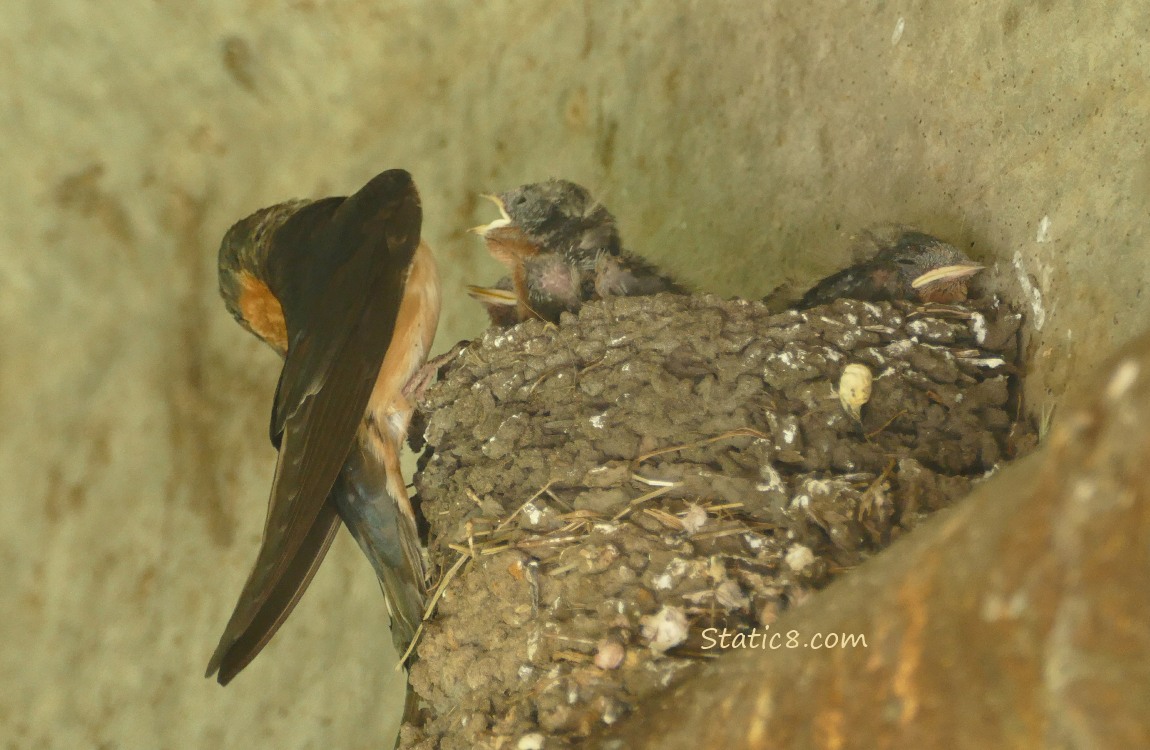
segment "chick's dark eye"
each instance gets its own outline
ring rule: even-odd
[[[524,205],[527,201],[526,196],[520,195],[514,198],[512,202],[514,206],[520,206]]]

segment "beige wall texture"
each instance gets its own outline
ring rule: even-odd
[[[387,166],[411,169],[425,197],[425,234],[437,249],[450,299],[438,348],[480,329],[480,313],[457,293],[461,283],[492,281],[498,272],[467,228],[493,215],[477,194],[551,176],[565,176],[593,187],[619,217],[625,241],[703,289],[757,298],[782,281],[806,282],[844,263],[849,233],[874,222],[898,220],[941,234],[994,266],[987,284],[1021,303],[1031,316],[1029,407],[1050,409],[1100,356],[1150,323],[1147,126],[1150,121],[1150,5],[1134,0],[1090,7],[1069,0],[864,2],[448,0],[96,2],[13,0],[0,15],[0,152],[5,188],[0,214],[0,552],[6,581],[0,593],[0,737],[11,747],[379,747],[392,721],[385,611],[371,572],[345,536],[277,641],[227,690],[200,676],[258,545],[273,457],[265,432],[278,361],[227,317],[215,289],[215,248],[232,220],[285,198],[346,193]]]

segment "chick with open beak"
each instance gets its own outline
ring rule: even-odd
[[[638,296],[667,291],[681,293],[684,289],[641,258],[623,249],[614,216],[582,186],[566,180],[553,179],[543,182],[525,184],[500,194],[483,196],[494,203],[501,214],[498,219],[470,230],[482,236],[491,255],[508,268],[509,276],[492,287],[469,287],[469,294],[484,304],[496,325],[504,325],[532,318],[557,322],[562,312],[576,312],[585,301],[612,296]],[[514,318],[507,316],[511,303],[509,292],[514,294]]]

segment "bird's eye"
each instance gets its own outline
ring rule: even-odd
[[[518,195],[513,199],[512,203],[516,206],[522,206],[526,204],[527,200],[526,196],[522,195]]]

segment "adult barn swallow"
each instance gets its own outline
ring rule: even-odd
[[[889,241],[871,234],[866,239],[879,245],[879,250],[872,258],[851,266],[822,280],[804,294],[798,304],[800,309],[828,303],[841,297],[872,301],[903,299],[922,302],[951,303],[966,301],[969,278],[984,267],[973,262],[957,248],[934,237],[914,230],[899,229]]]
[[[623,249],[614,216],[583,187],[567,180],[552,179],[544,182],[525,184],[500,194],[485,196],[497,205],[501,218],[471,230],[483,236],[490,253],[510,270],[511,289],[517,297],[518,321],[536,317],[556,322],[563,311],[576,312],[585,301],[612,296],[637,296],[667,291],[683,293],[684,289],[639,257]],[[489,309],[505,307],[500,288],[474,287],[471,293]],[[491,317],[496,324],[506,323],[500,308]]]
[[[271,416],[270,437],[278,452],[262,543],[252,570],[206,671],[225,685],[256,656],[287,618],[316,572],[342,519],[375,569],[387,601],[397,648],[405,649],[421,619],[425,590],[424,573],[414,515],[400,470],[399,453],[413,411],[403,387],[424,362],[437,326],[440,304],[438,276],[431,250],[420,238],[422,209],[412,177],[404,170],[389,170],[378,175],[353,196],[289,202],[263,209],[235,224],[225,235],[219,253],[219,287],[228,309],[238,322],[285,357]]]

